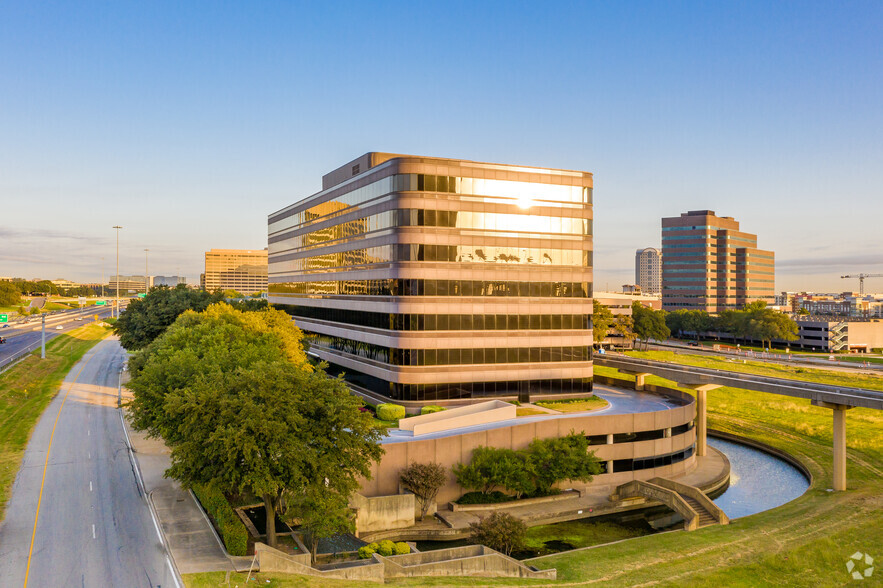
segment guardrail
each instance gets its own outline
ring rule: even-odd
[[[9,357],[0,360],[0,374],[23,359],[28,355],[40,347],[41,341],[37,341],[31,344]]]

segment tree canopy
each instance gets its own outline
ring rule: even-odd
[[[702,310],[679,310],[667,314],[665,318],[668,328],[680,335],[689,333],[695,336],[708,332],[728,333],[735,339],[758,340],[768,347],[773,339],[790,341],[797,340],[798,324],[787,315],[766,306],[766,301],[755,301],[746,305],[740,310],[723,310],[715,317]]]
[[[120,338],[121,346],[131,351],[142,349],[164,332],[181,314],[188,310],[202,312],[211,304],[220,300],[220,296],[203,291],[188,289],[183,283],[174,288],[163,286],[152,288],[144,298],[133,299],[114,325],[114,331]]]
[[[634,301],[632,305],[632,315],[634,327],[634,332],[637,337],[644,341],[651,339],[659,341],[663,341],[669,338],[672,333],[666,324],[666,312],[661,310],[654,310],[643,305],[638,301]]]
[[[7,281],[0,281],[0,306],[12,306],[20,304],[21,290],[11,282]]]
[[[592,319],[593,339],[595,343],[600,344],[607,336],[609,330],[614,323],[614,319],[613,315],[607,306],[595,299],[593,302],[593,312]]]
[[[362,400],[351,394],[345,383],[309,366],[301,342],[301,332],[285,313],[272,309],[246,313],[220,302],[199,313],[187,310],[166,331],[130,360],[134,398],[130,406],[134,427],[164,439],[171,449],[172,468],[166,473],[186,486],[213,482],[226,492],[250,492],[263,499],[268,515],[268,544],[276,544],[274,514],[286,493],[302,491],[320,484],[346,498],[358,485],[358,478],[370,476],[370,464],[383,454],[378,442],[383,431],[375,428],[370,414],[360,412]]]

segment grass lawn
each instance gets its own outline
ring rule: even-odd
[[[549,541],[561,541],[569,544],[576,548],[592,546],[644,535],[646,533],[640,530],[606,522],[589,523],[589,522],[570,521],[551,525],[544,525],[528,528],[525,542],[528,549],[542,552],[545,548],[545,543]]]
[[[538,406],[566,413],[588,411],[599,409],[607,406],[608,402],[602,398],[595,396],[591,396],[586,398],[574,400],[556,401],[546,401],[534,402]]]
[[[41,414],[58,391],[67,373],[88,350],[109,333],[108,329],[94,325],[88,325],[58,336],[49,341],[46,346],[46,360],[41,360],[37,351],[0,375],[0,514],[4,511],[11,487],[17,472],[32,430]]]
[[[778,365],[748,360],[744,364],[740,361],[731,361],[727,357],[679,354],[671,351],[633,351],[626,354],[632,357],[669,362],[706,368],[726,370],[736,372],[747,373],[840,386],[851,386],[883,391],[883,378],[876,375],[867,375],[855,373],[830,371],[825,369],[805,366]]]
[[[801,460],[813,475],[813,482],[804,496],[775,509],[733,521],[732,525],[707,527],[693,532],[672,532],[641,537],[619,543],[542,557],[529,562],[539,568],[557,568],[558,580],[554,582],[508,578],[418,578],[390,581],[395,586],[518,586],[563,584],[569,586],[632,586],[637,585],[706,587],[775,585],[780,586],[838,586],[852,584],[844,563],[855,551],[867,552],[879,562],[883,554],[883,412],[857,408],[847,412],[848,492],[828,492],[832,476],[832,411],[811,406],[808,400],[722,387],[708,393],[710,427],[759,440],[784,450]],[[297,576],[263,574],[258,583],[268,586],[358,586],[363,584]],[[184,576],[188,586],[226,586],[224,573]],[[873,578],[861,585],[880,585],[879,564]],[[243,576],[237,576],[230,585],[245,586]],[[609,368],[596,367],[597,374],[607,373]]]
[[[527,416],[532,416],[537,415],[550,414],[545,411],[530,407],[516,407],[516,417]]]

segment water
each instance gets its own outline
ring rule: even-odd
[[[730,487],[713,501],[732,519],[754,514],[780,506],[802,495],[809,488],[809,483],[803,475],[790,464],[778,458],[754,448],[710,437],[707,444],[725,453],[731,464]]]

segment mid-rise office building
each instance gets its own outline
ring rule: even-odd
[[[205,274],[200,278],[204,289],[211,292],[218,290],[234,290],[246,295],[267,291],[268,249],[257,250],[212,249],[205,253]]]
[[[646,294],[661,294],[661,269],[662,253],[656,248],[648,247],[637,251],[635,258],[635,285],[640,286],[640,291]]]
[[[370,152],[323,177],[323,190],[269,216],[269,302],[285,305],[309,338],[312,353],[346,374],[351,383],[366,393],[402,400],[426,400],[591,391],[592,381],[592,177],[590,173]]]
[[[765,300],[771,305],[774,301],[774,252],[757,249],[757,236],[739,230],[739,223],[731,217],[717,217],[713,211],[701,210],[684,213],[678,217],[662,218],[662,291],[663,309],[670,311],[682,309],[698,309],[713,313],[728,309],[737,309],[755,300]]]
[[[152,276],[152,286],[166,286],[171,288],[175,288],[180,284],[186,284],[186,277],[180,276]]]
[[[109,294],[114,294],[118,291],[121,296],[139,293],[146,293],[149,288],[150,280],[149,276],[137,275],[128,276],[124,275],[117,276],[111,275],[106,289]]]

